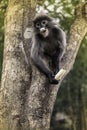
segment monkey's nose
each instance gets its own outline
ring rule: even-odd
[[[47,32],[46,31],[46,29],[44,28],[40,28],[40,32],[43,33]]]

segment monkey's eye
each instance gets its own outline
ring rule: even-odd
[[[47,24],[49,22],[47,20],[43,20],[41,23],[42,26],[43,24],[43,26]]]
[[[40,24],[38,23],[36,23],[36,28],[40,28]]]

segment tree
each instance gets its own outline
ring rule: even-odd
[[[45,76],[40,72],[38,70],[33,64],[30,58],[30,55],[31,41],[29,37],[25,36],[25,33],[30,31],[31,23],[32,19],[35,14],[36,1],[34,0],[16,1],[18,0],[9,0],[9,1],[5,22],[5,38],[3,70],[1,85],[0,96],[0,129],[3,130],[48,130],[50,126],[50,120],[57,92],[62,81],[64,77],[61,79],[59,84],[55,86],[49,84],[49,83]],[[87,4],[79,4],[76,10],[76,18],[74,22],[71,27],[67,45],[66,53],[61,63],[61,67],[65,69],[66,70],[66,74],[65,75],[69,72],[72,67],[79,48],[82,40],[85,35],[87,31],[87,25],[86,21],[87,17],[86,14],[87,14],[86,10]]]
[[[2,62],[3,56],[2,53],[3,55],[3,46],[4,34],[4,30],[3,26],[4,22],[4,16],[7,4],[7,0],[2,0],[4,1],[0,1],[0,80],[1,78]]]

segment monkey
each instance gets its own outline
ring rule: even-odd
[[[53,84],[58,84],[59,82],[59,81],[55,79],[55,75],[58,73],[59,69],[59,64],[65,52],[66,46],[66,37],[65,33],[61,28],[57,26],[56,22],[54,22],[53,18],[52,18],[45,14],[38,14],[38,16],[37,14],[33,20],[33,31],[32,42],[31,53],[31,57],[34,63],[48,78],[50,83]],[[53,67],[53,70],[50,69],[46,63],[44,59],[45,56],[45,59],[47,55],[50,59],[51,59]]]

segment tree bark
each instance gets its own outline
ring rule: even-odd
[[[30,1],[32,0],[19,0],[21,1],[15,0],[9,0],[5,21],[5,37],[4,54],[3,71],[2,76],[2,80],[0,94],[0,130],[19,130],[23,129],[24,130],[28,130],[29,128],[29,122],[26,115],[27,114],[26,109],[27,100],[27,96],[30,86],[31,72],[30,68],[30,64],[27,63],[26,55],[25,54],[24,47],[26,44],[26,48],[29,48],[30,50],[30,41],[24,39],[24,34],[25,26],[26,28],[31,26],[31,22],[30,22],[35,14],[35,5]],[[29,50],[27,49],[27,53],[29,53]],[[30,60],[28,56],[28,63],[29,61]],[[33,1],[36,2],[35,0]]]
[[[21,0],[22,1],[14,0],[9,0],[9,3],[6,16],[5,25],[5,37],[4,56],[3,71],[2,78],[0,94],[0,130],[48,130],[50,127],[50,120],[54,104],[58,90],[63,79],[64,78],[61,79],[59,84],[55,86],[49,84],[48,80],[46,78],[33,64],[30,59],[30,55],[31,41],[27,35],[25,35],[27,29],[30,29],[31,25],[31,21],[35,13],[35,9],[36,1],[26,0],[25,1]],[[66,52],[64,57],[61,63],[61,68],[63,68],[67,71],[65,75],[69,72],[72,67],[82,40],[85,35],[87,31],[86,13],[82,14],[81,9],[80,11],[80,15],[76,12],[77,17],[72,26],[71,27],[70,34],[68,38],[68,40]],[[83,5],[78,6],[83,9]]]

